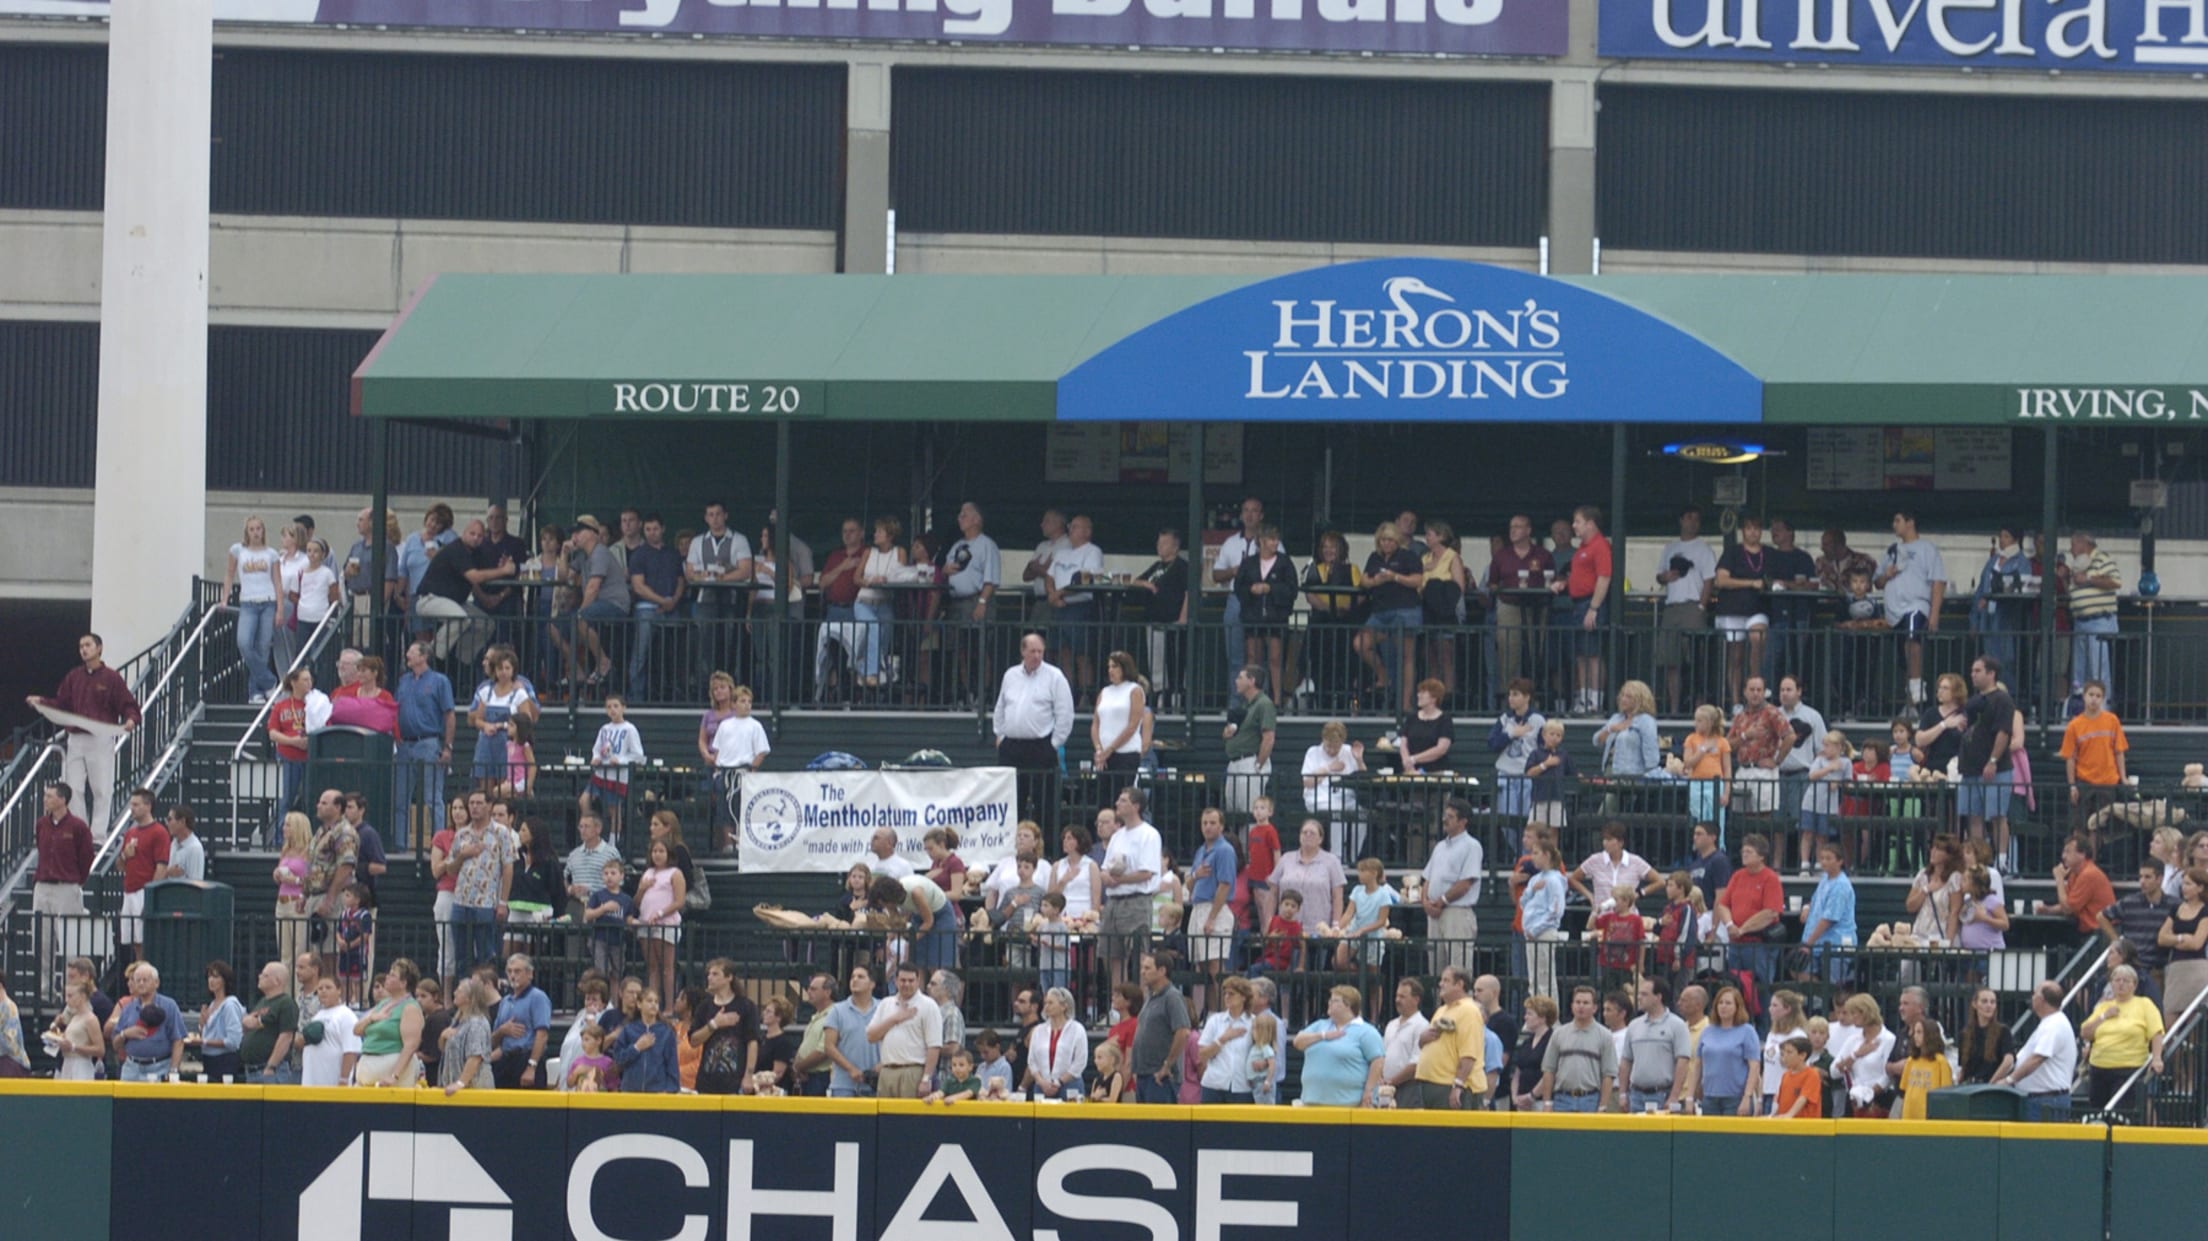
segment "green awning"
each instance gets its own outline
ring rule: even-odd
[[[801,417],[846,420],[1053,420],[1059,380],[1077,365],[1138,330],[1250,281],[1210,276],[446,275],[429,283],[354,374],[355,414],[430,419]],[[2208,278],[2185,276],[1657,275],[1564,278],[1564,282],[1613,298],[1700,339],[1762,381],[1765,423],[1998,424],[2043,417],[2189,420],[2208,414]]]

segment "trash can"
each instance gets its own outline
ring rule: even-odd
[[[1928,1093],[1926,1118],[1930,1120],[2009,1122],[2022,1121],[2024,1095],[2013,1087],[1988,1084],[1974,1084],[1935,1090]]]
[[[395,748],[390,734],[354,726],[332,725],[310,735],[308,766],[302,800],[311,822],[315,803],[323,790],[363,793],[367,804],[364,822],[377,828],[387,850],[404,849],[404,840],[393,817]]]
[[[211,961],[224,960],[236,965],[234,935],[234,891],[228,884],[177,879],[151,883],[145,888],[144,945],[146,959],[160,972],[164,990],[182,1004],[203,995],[204,968]]]

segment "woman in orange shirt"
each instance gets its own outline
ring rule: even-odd
[[[1821,1119],[1823,1115],[1821,1073],[1808,1062],[1814,1048],[1810,1038],[1797,1036],[1781,1044],[1780,1055],[1783,1072],[1773,1116],[1782,1119]]]
[[[697,1076],[702,1056],[702,1045],[694,1044],[689,1037],[679,1037],[675,1040],[680,1084],[684,1093],[695,1093]],[[705,997],[701,988],[692,987],[684,989],[677,994],[673,1011],[670,1015],[670,1024],[687,1034],[694,1021],[694,1014]]]

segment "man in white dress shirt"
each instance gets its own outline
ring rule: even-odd
[[[1156,828],[1145,821],[1147,791],[1132,785],[1121,788],[1114,809],[1120,825],[1110,838],[1103,863],[1105,902],[1099,925],[1105,957],[1122,980],[1131,978],[1132,965],[1145,948],[1152,917],[1152,897],[1157,892],[1163,866],[1162,839]]]
[[[1054,821],[1056,779],[1060,768],[1059,750],[1073,729],[1074,708],[1071,688],[1062,671],[1044,661],[1044,638],[1032,632],[1021,640],[1021,662],[1005,672],[991,718],[1000,762],[1018,771],[1020,816],[1042,822]]]

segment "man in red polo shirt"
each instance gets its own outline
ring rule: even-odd
[[[1763,986],[1767,995],[1775,970],[1775,950],[1763,946],[1772,928],[1778,925],[1786,901],[1780,877],[1768,866],[1769,842],[1763,834],[1748,834],[1742,842],[1741,865],[1728,882],[1715,911],[1718,922],[1725,927],[1734,946],[1729,958],[1735,967],[1749,969]]]
[[[79,638],[80,667],[69,670],[53,698],[30,698],[31,705],[59,709],[100,723],[121,725],[127,731],[141,724],[140,706],[119,674],[103,663],[104,641],[96,634],[86,633]],[[114,783],[114,739],[75,728],[66,729],[66,751],[61,779],[73,789],[70,811],[90,824],[99,824],[102,835],[112,824],[111,800]]]
[[[1604,673],[1601,654],[1601,629],[1613,574],[1611,545],[1600,529],[1601,511],[1594,506],[1584,505],[1575,510],[1571,525],[1576,544],[1565,579],[1551,583],[1551,590],[1568,595],[1572,606],[1570,629],[1565,636],[1575,654],[1576,691],[1573,708],[1577,714],[1600,714],[1604,708]]]
[[[131,794],[129,803],[130,819],[119,853],[123,884],[120,930],[120,942],[131,948],[133,959],[143,960],[142,932],[145,888],[166,866],[170,859],[171,838],[164,823],[154,817],[152,791],[140,788]]]

